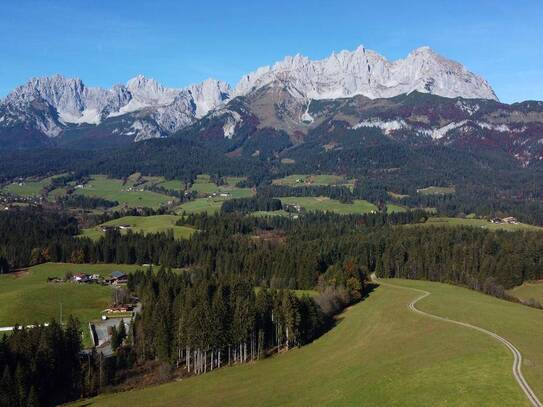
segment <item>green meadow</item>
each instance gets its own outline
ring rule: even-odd
[[[211,181],[211,177],[206,174],[198,175],[190,190],[197,193],[201,197],[206,197],[215,194],[219,195],[222,194],[227,194],[227,198],[243,198],[252,196],[255,193],[249,188],[242,188],[236,187],[237,183],[245,179],[241,177],[225,177],[225,184],[220,186],[217,185]]]
[[[432,186],[424,188],[417,190],[417,193],[425,195],[440,195],[453,194],[456,192],[455,187],[443,187]]]
[[[514,288],[508,291],[509,294],[517,298],[522,301],[528,301],[532,299],[538,302],[543,305],[543,282],[526,282],[521,285]]]
[[[23,196],[37,196],[41,195],[41,191],[46,187],[51,184],[51,182],[54,177],[48,177],[41,179],[34,179],[30,178],[21,182],[15,182],[8,184],[2,188],[2,191],[16,195]]]
[[[208,198],[200,198],[184,203],[178,207],[177,212],[180,214],[184,212],[188,214],[195,213],[201,213],[206,212],[210,214],[218,212],[226,198],[216,197],[210,197]]]
[[[78,318],[84,323],[100,317],[101,311],[110,304],[112,287],[95,284],[59,283],[51,283],[47,282],[48,277],[64,277],[67,272],[81,272],[89,274],[99,274],[106,277],[114,271],[132,272],[143,267],[134,265],[98,264],[83,264],[47,263],[32,267],[23,272],[0,275],[0,326],[12,326],[17,323],[22,324],[44,323],[54,318],[59,320],[61,307],[64,318],[71,314]]]
[[[283,204],[297,204],[303,207],[307,211],[326,211],[341,214],[358,214],[369,213],[373,211],[377,211],[377,207],[368,201],[362,200],[355,200],[350,204],[344,203],[325,197],[282,197],[280,199]]]
[[[514,379],[511,370],[513,358],[505,346],[483,333],[414,313],[406,307],[421,293],[390,285],[380,285],[362,302],[347,309],[338,319],[337,326],[309,345],[250,364],[220,369],[203,375],[157,386],[114,394],[107,394],[74,404],[81,406],[123,406],[127,405],[164,406],[309,406],[313,405],[431,406],[530,406]],[[462,288],[436,283],[389,279],[388,284],[428,290],[433,294],[416,304],[425,311],[471,323],[494,331],[514,343],[524,355],[523,373],[539,396],[543,396],[543,350],[539,344],[543,329],[542,311],[504,301]]]
[[[103,198],[109,200],[119,202],[119,206],[157,208],[175,199],[169,196],[149,191],[143,190],[143,185],[134,187],[132,182],[127,182],[124,186],[122,180],[109,178],[103,175],[94,175],[84,188],[76,189],[74,193]]]
[[[395,192],[390,191],[386,193],[392,198],[395,199],[401,199],[409,197],[409,195],[395,193]]]
[[[400,205],[389,203],[386,204],[387,212],[390,213],[394,213],[405,212],[409,209],[405,207]]]
[[[97,239],[106,234],[100,229],[104,226],[118,226],[125,225],[131,228],[121,230],[121,233],[126,233],[130,230],[134,232],[153,233],[165,232],[172,229],[175,238],[180,239],[185,238],[189,238],[195,230],[192,228],[185,226],[177,226],[175,223],[182,217],[174,215],[157,215],[155,216],[125,216],[102,224],[95,227],[82,230],[81,236],[93,239]]]
[[[276,185],[281,185],[294,187],[299,186],[315,185],[318,186],[343,185],[351,187],[353,186],[354,180],[347,180],[341,176],[328,174],[316,175],[293,174],[279,179],[275,179],[271,182]]]

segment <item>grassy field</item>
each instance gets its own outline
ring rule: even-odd
[[[401,199],[409,197],[409,195],[401,194],[400,194],[393,192],[390,191],[386,193],[392,198],[395,199]]]
[[[184,186],[185,186],[184,182],[183,182],[179,180],[164,180],[157,183],[156,182],[156,186],[158,186],[171,190],[180,191],[184,190]]]
[[[97,239],[105,234],[101,229],[101,226],[114,226],[127,225],[131,227],[128,229],[121,230],[121,233],[126,233],[130,230],[135,232],[154,233],[165,232],[169,230],[173,230],[174,236],[178,239],[190,237],[195,230],[192,228],[184,226],[176,226],[175,223],[182,217],[173,215],[158,215],[154,216],[127,216],[110,221],[93,228],[83,229],[81,235],[85,237],[89,237],[93,239]]]
[[[504,337],[514,344],[523,355],[522,371],[526,379],[541,400],[543,396],[543,349],[541,345],[541,338],[543,334],[543,311],[522,305],[509,302],[475,292],[464,288],[451,286],[446,284],[399,280],[392,280],[388,282],[429,291],[433,294],[416,304],[418,308],[427,312],[469,323],[484,328]],[[508,354],[502,344],[502,352],[509,355],[508,373],[512,364],[512,355]]]
[[[342,315],[337,326],[314,343],[262,361],[237,367],[221,369],[204,375],[141,390],[106,395],[76,403],[80,406],[225,406],[300,406],[321,405],[422,406],[528,406],[527,401],[514,380],[511,371],[512,357],[506,348],[491,338],[478,332],[416,314],[408,310],[407,305],[421,294],[412,291],[389,286],[379,286],[365,301],[350,308]],[[486,327],[511,340],[525,355],[524,374],[540,396],[543,392],[543,351],[539,343],[543,330],[541,311],[499,300],[469,290],[436,283],[397,281],[391,283],[431,290],[432,295],[416,304],[422,309]]]
[[[334,212],[340,214],[352,214],[369,213],[377,210],[377,207],[369,202],[364,200],[356,200],[351,204],[345,204],[335,200],[325,197],[282,197],[281,200],[283,204],[298,204],[308,211],[325,211]]]
[[[294,187],[301,186],[315,185],[320,186],[339,185],[352,186],[354,181],[352,180],[346,180],[345,177],[334,175],[329,174],[315,175],[293,174],[279,179],[275,179],[271,182],[276,185],[281,185]]]
[[[509,294],[517,298],[522,301],[527,301],[533,299],[537,301],[541,304],[543,304],[543,282],[525,282],[525,283],[508,291],[508,295]]]
[[[190,201],[179,206],[176,212],[180,214],[183,212],[189,213],[199,213],[206,212],[210,214],[215,213],[219,211],[223,202],[228,198],[215,197],[211,198],[200,198]]]
[[[47,198],[48,201],[51,202],[56,202],[57,199],[62,197],[66,196],[67,192],[65,188],[56,188],[48,193]]]
[[[121,180],[108,178],[102,175],[94,175],[84,188],[75,190],[75,193],[103,198],[105,199],[119,202],[119,206],[138,207],[144,207],[157,208],[166,203],[174,199],[169,196],[149,191],[140,191],[141,187],[136,187],[131,190],[133,183],[129,181],[124,186]]]
[[[417,193],[425,195],[439,195],[454,194],[455,192],[455,187],[443,187],[432,186],[420,189],[419,190],[418,188]]]
[[[405,212],[409,209],[403,206],[390,203],[386,203],[387,211],[388,213],[392,213]]]
[[[239,188],[234,185],[246,178],[238,177],[225,177],[225,185],[218,186],[211,181],[211,177],[206,174],[197,175],[197,178],[189,190],[196,192],[201,197],[206,197],[213,194],[219,194],[223,193],[228,194],[228,198],[243,198],[252,196],[255,193],[249,188]]]
[[[2,191],[16,195],[23,196],[40,196],[42,189],[51,184],[53,177],[48,177],[41,179],[28,179],[21,183],[17,182],[12,183],[7,185],[2,188]]]
[[[525,224],[494,224],[486,220],[482,219],[453,218],[441,217],[430,217],[424,225],[431,226],[465,226],[478,227],[492,230],[496,230],[517,231],[521,230],[538,231],[543,231],[542,227]],[[411,225],[406,226],[410,227]]]
[[[98,264],[91,265],[47,263],[30,268],[26,273],[0,275],[0,326],[12,326],[17,323],[24,324],[41,323],[46,322],[53,318],[59,319],[61,303],[64,318],[71,314],[75,316],[84,322],[100,317],[100,312],[110,304],[112,288],[95,284],[57,283],[47,283],[47,277],[63,277],[69,271],[73,273],[80,272],[91,274],[109,275],[113,271],[132,272],[143,267],[135,265]]]

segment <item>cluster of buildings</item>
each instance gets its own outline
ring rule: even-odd
[[[493,218],[489,221],[492,223],[497,224],[519,224],[520,222],[514,217],[507,217],[503,218]]]
[[[304,211],[304,208],[300,205],[296,203],[292,204],[283,204],[283,209],[287,212],[291,212],[300,213]]]
[[[213,192],[212,195],[214,197],[221,197],[225,198],[230,196],[230,193],[224,192]]]
[[[135,307],[133,304],[122,304],[124,305],[120,305],[109,307],[111,308],[106,308],[103,312],[106,314],[113,314],[126,313],[133,312]]]
[[[44,200],[42,196],[22,196],[6,193],[0,192],[0,209],[6,211],[16,206],[25,205],[38,205],[42,204]]]
[[[313,184],[312,180],[308,178],[306,179],[302,178],[298,178],[294,181],[298,184],[302,184],[309,185]]]
[[[113,271],[109,277],[103,277],[98,274],[88,274],[80,272],[75,273],[69,278],[64,279],[56,277],[50,278],[48,280],[49,282],[58,283],[71,281],[71,282],[83,284],[88,283],[93,283],[105,285],[109,285],[118,286],[126,284],[128,281],[128,275],[120,271]]]
[[[121,230],[126,230],[131,228],[131,226],[129,225],[124,225],[112,226],[102,225],[101,227],[100,225],[100,230],[103,232]]]
[[[144,191],[144,187],[138,188],[134,186],[129,186],[131,187],[123,188],[122,187],[121,192],[142,192]]]

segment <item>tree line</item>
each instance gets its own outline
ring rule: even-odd
[[[501,298],[505,297],[505,290],[521,284],[525,281],[543,279],[543,241],[541,232],[525,232],[489,231],[476,228],[456,227],[409,227],[396,229],[393,233],[383,231],[375,234],[381,253],[376,259],[375,270],[378,276],[430,280],[463,285]]]
[[[326,213],[308,213],[295,220],[284,217],[250,217],[237,213],[210,215],[187,215],[179,222],[199,230],[189,239],[176,239],[171,231],[152,234],[110,231],[96,241],[73,236],[77,231],[77,225],[69,218],[60,216],[54,220],[36,215],[23,216],[26,212],[16,213],[13,218],[0,214],[6,232],[0,236],[2,250],[0,254],[12,267],[16,265],[25,266],[45,261],[87,263],[161,264],[167,267],[198,267],[210,272],[228,275],[243,275],[251,278],[254,285],[272,288],[311,289],[317,285],[319,278],[331,266],[349,256],[355,256],[367,272],[377,271],[383,275],[428,279],[462,284],[481,290],[488,278],[493,278],[496,285],[506,288],[543,277],[543,261],[539,254],[543,248],[543,240],[540,232],[504,232],[465,227],[416,226],[429,216],[423,211],[410,211],[405,213],[356,215],[343,216]]]

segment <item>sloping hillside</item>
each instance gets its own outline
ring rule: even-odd
[[[222,369],[202,376],[141,390],[103,396],[75,404],[81,406],[118,406],[143,404],[147,406],[270,405],[382,405],[393,406],[448,405],[476,406],[487,405],[516,406],[530,405],[511,374],[512,357],[506,347],[482,333],[419,315],[409,310],[407,305],[421,294],[414,291],[381,285],[366,300],[346,311],[335,328],[312,344],[269,359],[245,366]],[[526,378],[540,397],[543,393],[543,352],[536,339],[543,333],[543,322],[541,311],[495,299],[466,289],[436,283],[390,280],[389,283],[428,290],[433,294],[419,302],[417,307],[434,313],[480,325],[506,337],[518,347],[525,357],[523,368]]]

